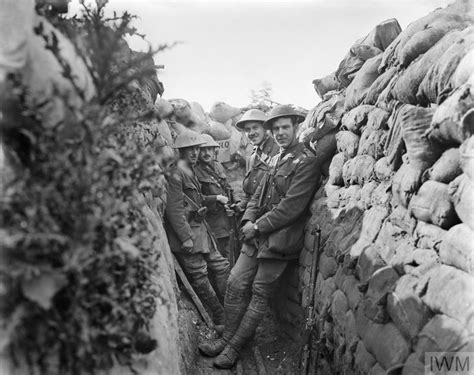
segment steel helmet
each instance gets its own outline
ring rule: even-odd
[[[243,130],[244,128],[245,123],[250,122],[259,122],[263,124],[267,119],[267,118],[266,114],[262,111],[258,109],[251,109],[247,111],[246,111],[242,117],[239,121],[237,121],[235,125],[238,129]]]
[[[271,126],[274,120],[283,117],[291,117],[296,119],[297,123],[301,123],[306,118],[299,113],[290,105],[279,105],[269,111],[268,118],[264,123],[264,127],[268,130],[271,130]]]
[[[201,143],[200,147],[220,147],[220,145],[215,141],[211,135],[207,134],[201,134],[201,138],[206,142],[202,144]]]
[[[203,144],[206,143],[206,142],[200,134],[191,130],[187,129],[182,132],[177,136],[173,145],[173,148],[177,149],[189,147],[194,146],[198,146]]]

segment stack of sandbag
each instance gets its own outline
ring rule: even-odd
[[[379,24],[366,36],[357,40],[350,48],[344,59],[340,63],[336,71],[322,78],[312,80],[313,84],[318,95],[322,98],[329,92],[333,90],[337,90],[348,87],[354,78],[356,74],[362,67],[366,61],[382,53],[398,35],[402,30],[396,19],[389,19]],[[366,79],[364,83],[368,84]]]
[[[209,117],[213,120],[222,123],[226,123],[230,119],[241,114],[241,110],[239,108],[233,107],[223,102],[217,102],[212,105],[209,113]]]
[[[466,0],[460,0],[413,23],[381,52],[362,61],[347,58],[335,73],[340,88],[345,87],[345,106],[335,135],[337,152],[331,159],[328,179],[311,206],[312,217],[307,226],[319,225],[321,232],[321,258],[315,297],[317,318],[324,319],[325,356],[333,366],[328,373],[355,370],[362,374],[424,374],[424,353],[468,351],[474,332],[474,170],[474,145],[473,44],[472,35],[473,9]],[[307,294],[312,256],[308,245],[314,238],[307,230],[300,265],[301,285]],[[326,91],[322,103],[308,117],[323,129],[323,116],[315,116],[337,92]],[[318,82],[321,92],[334,83],[334,74]]]
[[[459,0],[444,8],[438,9],[427,15],[413,22],[401,33],[397,37],[384,52],[380,70],[384,71],[388,68],[394,66],[406,67],[421,54],[425,53],[451,30],[461,30],[472,24],[474,20],[474,15],[472,11],[472,3],[468,0]]]
[[[173,107],[173,113],[170,119],[183,126],[199,133],[205,132],[209,130],[209,124],[199,114],[194,112],[189,102],[183,99],[171,99],[169,101]],[[179,125],[175,128],[181,128]]]

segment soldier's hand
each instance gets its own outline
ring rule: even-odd
[[[241,230],[244,237],[244,240],[249,240],[255,237],[256,233],[256,231],[254,227],[254,223],[249,221],[247,221]]]
[[[226,205],[227,204],[229,200],[228,197],[227,197],[223,195],[217,195],[217,197],[216,198],[218,202],[224,205]]]
[[[192,250],[194,245],[192,239],[188,239],[182,243],[181,248],[186,251],[190,251]]]

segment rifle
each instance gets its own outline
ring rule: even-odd
[[[304,333],[303,336],[303,345],[301,357],[300,368],[302,375],[309,375],[309,366],[308,366],[310,359],[312,359],[313,367],[315,371],[319,354],[319,348],[317,348],[317,352],[315,357],[311,358],[311,347],[315,322],[315,300],[314,296],[315,292],[316,277],[318,273],[320,254],[320,236],[321,232],[319,226],[316,225],[312,230],[311,233],[314,237],[313,244],[313,260],[310,271],[309,295],[308,296],[309,302],[307,306],[307,313]],[[319,346],[319,340],[317,345]]]

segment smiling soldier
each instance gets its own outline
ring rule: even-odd
[[[304,229],[308,214],[308,207],[320,181],[321,172],[319,163],[314,155],[296,139],[297,125],[304,119],[290,105],[282,105],[271,110],[268,118],[264,123],[265,128],[271,130],[281,151],[270,160],[270,171],[266,173],[248,204],[242,220],[242,232],[244,239],[241,254],[232,270],[228,281],[224,304],[225,314],[225,325],[223,337],[215,341],[202,344],[199,347],[202,353],[211,356],[220,355],[215,359],[214,366],[221,368],[231,368],[238,358],[243,347],[253,336],[283,273],[290,261],[298,258],[304,242]],[[244,298],[251,291],[250,303]]]
[[[250,199],[255,192],[259,183],[264,175],[268,170],[268,164],[271,158],[278,153],[279,147],[269,132],[262,126],[267,119],[267,117],[263,111],[256,109],[252,109],[247,111],[235,125],[238,129],[244,131],[251,142],[254,146],[253,151],[246,163],[246,173],[242,185],[245,196],[239,204],[237,209],[244,211]]]

